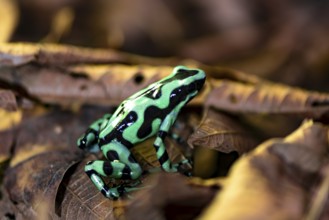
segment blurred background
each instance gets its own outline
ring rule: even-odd
[[[267,79],[305,88],[328,92],[329,72],[329,1],[325,0],[248,0],[179,0],[136,0],[132,1],[124,0],[117,1],[105,0],[84,1],[80,0],[0,0],[0,42],[41,42],[67,44],[97,48],[111,48],[136,54],[155,57],[176,57],[193,59],[206,64],[225,66],[263,77]]]

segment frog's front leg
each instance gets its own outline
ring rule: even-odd
[[[103,153],[109,161],[96,160],[88,163],[85,167],[85,171],[94,184],[102,193],[102,194],[108,198],[116,199],[126,192],[131,191],[132,187],[128,186],[121,185],[116,187],[109,188],[104,182],[101,176],[105,177],[109,177],[117,179],[132,180],[139,178],[142,172],[140,165],[136,161],[128,149],[123,145],[116,141],[114,141],[101,147]]]
[[[98,140],[98,136],[100,131],[102,128],[103,123],[107,121],[111,118],[111,114],[106,114],[101,118],[92,123],[81,137],[77,140],[77,144],[79,148],[85,150],[89,152],[98,152],[99,150],[98,143],[97,145]]]
[[[164,142],[164,140],[166,137],[170,128],[174,122],[177,116],[177,112],[174,110],[164,119],[160,126],[154,145],[156,152],[157,158],[163,169],[167,172],[176,172],[179,170],[177,169],[181,164],[185,163],[188,163],[188,161],[185,161],[174,165],[169,158]]]

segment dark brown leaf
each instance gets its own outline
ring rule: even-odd
[[[244,153],[256,146],[256,142],[250,135],[247,131],[232,118],[211,108],[206,110],[205,110],[202,121],[199,126],[189,138],[188,141],[190,145],[195,146],[200,146],[209,148],[217,150],[221,152],[228,153],[235,151],[242,155]]]
[[[195,218],[206,205],[212,200],[215,190],[207,187],[199,187],[190,185],[186,178],[177,174],[162,173],[155,176],[153,180],[145,184],[150,186],[150,188],[139,192],[136,194],[134,199],[130,202],[126,208],[126,218],[129,219],[190,219]]]
[[[9,193],[11,200],[20,211],[27,218],[36,217],[39,206],[45,203],[49,203],[49,213],[54,212],[54,205],[58,187],[66,171],[79,157],[78,155],[64,151],[49,151],[47,152],[38,154],[8,169],[6,173],[4,184]]]
[[[13,152],[13,156],[10,162],[10,166],[6,171],[4,179],[5,186],[11,200],[16,208],[27,218],[34,216],[55,215],[55,202],[58,188],[65,174],[70,167],[82,158],[82,153],[76,146],[76,141],[92,120],[95,120],[94,116],[99,116],[104,113],[104,109],[92,109],[85,108],[78,114],[74,114],[69,112],[57,111],[26,119],[18,129],[18,134],[15,141],[15,149]],[[42,211],[45,204],[48,208],[47,214]]]
[[[3,108],[9,111],[13,111],[17,110],[17,105],[15,96],[12,91],[0,89],[0,108]]]
[[[4,67],[0,68],[0,79],[7,87],[15,89],[22,95],[35,101],[40,101],[44,103],[52,103],[66,106],[68,105],[81,104],[116,105],[122,102],[126,98],[136,92],[144,88],[150,84],[163,78],[171,73],[173,68],[169,66],[154,66],[142,65],[132,66],[115,64],[106,66],[79,66],[71,67],[66,70],[62,68],[55,68],[32,65],[24,65],[20,67]],[[191,104],[199,104],[203,101],[198,97],[192,101]]]
[[[93,156],[87,158],[77,165],[71,168],[64,178],[64,180],[59,189],[58,194],[56,201],[56,209],[55,213],[62,219],[115,219],[114,216],[116,207],[120,207],[120,201],[116,202],[112,200],[105,198],[100,192],[93,184],[85,173],[84,171],[84,167],[87,162],[88,161],[97,159]]]
[[[322,181],[321,182],[316,188],[316,190],[314,190],[313,197],[310,203],[309,207],[310,207],[305,219],[307,220],[320,219],[328,219],[329,217],[329,187],[329,168],[328,163],[321,171],[321,177]]]
[[[22,113],[21,111],[9,112],[2,109],[0,109],[0,121],[1,119],[0,128],[0,163],[1,165],[9,159],[13,150],[15,140],[16,132],[17,134],[15,127],[18,123],[20,123],[22,117]],[[2,169],[1,168],[0,173],[2,173]]]
[[[14,137],[15,133],[13,129],[9,130],[3,131],[0,131],[0,138],[1,142],[0,147],[0,165],[2,164],[10,158],[11,152],[14,142]],[[0,170],[0,175],[2,172],[0,168]]]
[[[2,68],[0,79],[6,83],[8,87],[15,87],[19,94],[35,101],[41,101],[45,103],[56,103],[66,105],[77,103],[77,104],[81,103],[84,99],[89,100],[93,100],[97,103],[107,100],[106,92],[100,83],[86,79],[86,77],[75,77],[62,70],[52,68],[48,68],[31,65],[11,68]]]

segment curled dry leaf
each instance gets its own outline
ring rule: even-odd
[[[205,104],[207,106],[212,106],[219,109],[231,112],[260,113],[300,114],[312,117],[317,118],[328,112],[329,108],[329,95],[324,93],[313,92],[278,84],[271,83],[264,81],[258,84],[248,84],[236,82],[228,80],[211,80],[212,89],[207,98]]]
[[[4,183],[5,187],[9,194],[11,200],[20,212],[24,214],[25,218],[34,218],[40,205],[47,202],[49,205],[49,213],[54,212],[54,205],[58,187],[67,169],[80,157],[75,154],[64,151],[50,151],[38,154],[13,167],[9,168],[6,172]]]
[[[123,205],[121,201],[115,201],[105,198],[100,192],[92,183],[84,171],[84,167],[87,162],[91,160],[95,160],[97,158],[91,155],[84,160],[76,166],[72,166],[65,176],[63,181],[60,186],[58,190],[58,194],[56,200],[56,207],[55,214],[62,219],[115,219],[114,214],[121,215],[118,212],[122,211],[121,205],[122,207]]]
[[[38,213],[40,205],[46,203],[49,208],[48,215],[54,215],[55,211],[55,200],[58,193],[58,188],[64,176],[69,168],[82,158],[82,152],[76,146],[76,140],[83,132],[92,120],[104,114],[104,109],[91,108],[83,108],[79,114],[74,114],[69,112],[57,111],[24,120],[18,129],[18,133],[15,140],[15,147],[12,158],[10,162],[10,166],[6,171],[4,178],[4,185],[9,194],[10,201],[16,209],[26,217],[24,218],[30,218]]]
[[[81,63],[103,63],[124,62],[126,61],[122,54],[109,49],[109,50],[94,49],[80,48],[72,46],[68,46],[52,44],[40,44],[18,43],[4,43],[0,45],[0,64],[3,66],[17,66],[33,62],[41,64],[53,65],[54,66],[67,65]]]
[[[56,68],[33,65],[25,65],[18,67],[0,67],[0,81],[8,87],[16,90],[21,95],[38,102],[57,104],[67,106],[67,105],[80,104],[116,105],[126,98],[152,83],[163,78],[172,72],[172,67],[168,66],[156,66],[141,65],[133,66],[112,64],[107,66],[92,66],[82,65],[66,68]],[[199,104],[203,101],[200,98],[192,99],[192,103]]]
[[[208,187],[201,187],[190,185],[186,178],[178,174],[161,173],[153,177],[153,181],[145,184],[150,186],[147,189],[136,193],[133,200],[126,206],[126,219],[191,219],[196,217],[200,212],[212,199],[216,190]]]
[[[4,67],[0,69],[1,73],[0,80],[7,84],[7,87],[14,87],[22,97],[26,97],[37,102],[52,103],[56,103],[64,105],[81,102],[82,99],[93,100],[97,100],[94,102],[101,102],[106,100],[106,95],[102,85],[94,81],[86,79],[86,77],[75,77],[60,69],[50,68],[32,65],[27,65],[19,67]]]
[[[0,108],[3,108],[9,111],[13,111],[17,110],[17,105],[15,96],[12,91],[8,90],[6,90],[0,89]]]
[[[256,146],[256,142],[248,133],[248,132],[231,117],[223,113],[217,111],[211,108],[205,110],[202,121],[199,126],[189,138],[188,143],[192,146],[200,146],[205,147],[219,151],[225,153],[229,153],[235,151],[242,155],[244,153]]]
[[[320,219],[328,219],[329,217],[329,164],[326,164],[321,171],[321,183],[316,188],[314,191],[312,200],[310,205],[308,206],[310,207],[305,219],[307,220]]]
[[[160,168],[160,164],[156,156],[156,152],[153,145],[154,143],[155,138],[150,138],[141,143],[138,144],[131,149],[131,151],[136,159],[140,164],[142,166],[143,170],[149,170],[157,167]],[[179,150],[179,144],[178,144],[174,141],[166,137],[165,142],[166,150],[167,150],[169,157],[173,163],[178,163],[181,161],[186,159],[187,158],[183,156],[186,155],[186,154]],[[192,168],[187,165],[186,167],[187,169],[191,169]]]
[[[126,200],[121,199],[117,201],[106,199],[96,188],[84,172],[84,165],[89,161],[98,159],[100,158],[93,155],[91,155],[86,158],[76,167],[72,167],[70,171],[66,173],[66,174],[58,192],[56,203],[56,214],[62,218],[67,219],[77,218],[75,217],[79,215],[79,219],[109,219],[120,218],[125,214]],[[150,139],[132,148],[132,152],[133,154],[144,170],[149,170],[161,166],[156,158],[156,153],[153,146],[154,139]],[[177,158],[172,160],[175,162],[181,155],[181,153],[177,152],[177,148],[173,147],[172,143],[168,145],[169,151],[168,152],[171,158]],[[144,183],[137,186],[143,194],[143,187],[148,187],[150,186]],[[140,179],[144,182],[149,178],[149,174],[145,173]],[[115,183],[120,183],[120,180],[115,181],[111,180]],[[109,180],[109,178],[104,178],[105,182]],[[129,193],[128,198],[132,196],[135,197]]]
[[[49,44],[16,43],[2,43],[0,46],[0,66],[17,66],[27,64],[33,62],[43,65],[60,66],[60,67],[68,65],[79,64],[96,64],[123,63],[136,64],[141,63],[158,65],[169,64],[174,65],[179,62],[175,59],[154,59],[125,53],[109,49],[94,49],[71,46],[67,45]]]
[[[3,173],[1,167],[2,169],[1,165],[10,158],[10,153],[12,149],[11,149],[14,143],[14,137],[15,133],[13,129],[9,129],[11,130],[1,131],[0,132],[0,141],[1,139],[0,148],[0,174],[1,174]],[[1,177],[2,175],[0,175]]]
[[[3,172],[2,167],[2,165],[10,158],[15,139],[16,131],[15,127],[21,120],[22,116],[22,112],[19,110],[14,112],[10,112],[3,109],[0,109],[0,121],[1,119],[0,129],[0,177]]]
[[[266,142],[245,156],[240,158],[234,165],[221,191],[216,197],[213,202],[200,218],[204,219],[302,219],[309,202],[309,192],[312,186],[316,182],[316,178],[321,167],[328,157],[328,128],[320,124],[307,121],[295,132],[283,139],[274,139]]]

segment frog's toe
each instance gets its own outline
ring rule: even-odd
[[[192,175],[191,170],[192,170],[192,166],[190,160],[186,159],[176,164],[173,165],[176,167],[177,171],[185,175],[186,176],[190,176]]]

